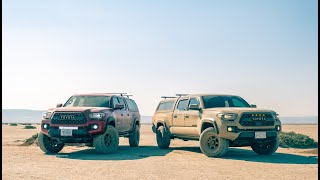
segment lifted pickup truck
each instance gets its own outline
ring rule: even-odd
[[[256,105],[249,105],[245,100],[238,96],[232,95],[202,94],[195,94],[191,95],[178,95],[175,97],[164,97],[160,102],[152,119],[153,124],[152,128],[154,133],[156,133],[156,137],[159,148],[169,148],[171,139],[178,138],[184,140],[199,140],[201,150],[206,156],[213,157],[223,156],[227,151],[229,147],[250,146],[258,154],[268,155],[272,154],[277,150],[279,142],[278,139],[278,134],[281,130],[281,123],[276,112],[271,110],[256,108]]]
[[[44,112],[41,123],[41,131],[38,138],[38,143],[42,151],[46,153],[57,153],[63,149],[65,143],[85,143],[89,146],[94,146],[98,153],[112,153],[117,151],[119,141],[119,137],[125,137],[129,138],[129,143],[131,147],[135,147],[139,145],[140,135],[140,116],[138,108],[134,100],[130,99],[126,93],[115,94],[103,93],[101,94],[81,94],[73,95],[64,105],[58,104],[56,108],[49,109],[45,114]]]

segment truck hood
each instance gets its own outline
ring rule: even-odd
[[[212,112],[215,113],[237,113],[237,114],[245,112],[258,112],[256,113],[261,112],[259,113],[264,112],[275,112],[272,110],[260,108],[238,108],[234,107],[230,108],[231,107],[226,107],[224,108],[213,108],[203,109],[203,112],[207,112],[208,113]]]
[[[52,108],[47,111],[56,112],[94,112],[111,111],[112,109],[113,108],[97,107],[61,107],[57,108]]]

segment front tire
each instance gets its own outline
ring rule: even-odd
[[[60,152],[63,148],[65,144],[64,143],[60,143],[56,140],[52,138],[49,137],[41,132],[40,131],[38,138],[38,144],[41,150],[46,153],[56,153]]]
[[[203,154],[204,154],[209,157],[219,157],[224,155],[228,150],[229,145],[229,141],[226,139],[219,137],[215,130],[211,127],[212,128],[208,128],[203,131],[200,136],[200,148]]]
[[[139,145],[140,137],[140,130],[139,125],[136,125],[133,131],[133,132],[129,137],[129,145],[132,147],[137,147]]]
[[[118,148],[119,142],[119,135],[115,127],[108,125],[106,130],[105,133],[97,136],[93,139],[93,144],[95,148],[98,153],[102,153],[107,154],[116,152]]]
[[[156,132],[156,136],[158,147],[161,149],[165,149],[169,148],[171,139],[170,138],[170,137],[167,131],[164,126],[160,126],[157,130]]]
[[[253,151],[260,155],[271,155],[275,153],[278,148],[279,144],[279,140],[277,136],[276,138],[270,141],[267,141],[263,142],[265,141],[257,142],[252,144],[251,147]]]

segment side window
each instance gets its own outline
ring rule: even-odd
[[[136,111],[140,111],[139,110],[137,105],[134,100],[133,103],[136,109]]]
[[[122,103],[124,106],[123,110],[124,109],[128,109],[126,107],[126,105],[124,101],[123,98],[118,97],[118,99],[121,105]]]
[[[126,99],[127,104],[130,111],[137,111],[137,109],[135,103],[134,104],[133,100],[130,99]]]
[[[166,103],[165,102],[161,102],[158,107],[157,111],[161,111],[166,109],[165,108]]]
[[[188,99],[183,99],[185,100],[180,100],[178,104],[177,109],[183,111],[187,110],[187,107]]]
[[[121,104],[120,103],[117,97],[113,97],[112,99],[112,103],[113,107],[117,104]]]
[[[195,98],[191,98],[189,102],[189,106],[191,104],[197,104],[199,107],[200,105],[199,101]]]
[[[174,101],[168,101],[167,103],[166,101],[165,109],[168,110],[172,110],[173,109]]]
[[[235,99],[233,97],[232,102],[235,108],[236,107],[245,107],[246,106],[243,102],[239,101],[241,100]]]

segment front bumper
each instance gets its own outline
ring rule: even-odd
[[[255,132],[257,131],[247,131],[243,132],[240,132],[238,136],[235,140],[238,141],[244,140],[251,141],[262,140],[260,139],[255,139]],[[266,139],[273,139],[273,138],[277,137],[278,133],[275,131],[266,131]],[[264,140],[265,140],[265,139],[261,139]]]
[[[51,127],[48,131],[48,136],[54,138],[58,139],[63,142],[68,143],[81,143],[92,142],[92,137],[88,130],[84,129],[85,128],[80,129],[72,130],[72,136],[62,136],[60,135],[61,131],[60,129],[52,128]]]
[[[53,138],[64,139],[79,139],[83,138],[84,139],[88,138],[92,139],[93,137],[97,135],[102,134],[105,132],[106,124],[106,120],[93,120],[89,121],[88,120],[86,124],[72,125],[74,124],[53,124],[48,120],[42,120],[41,123],[41,131],[48,136]],[[58,128],[60,127],[77,127],[77,129],[73,129],[72,131],[72,135],[71,137],[61,136],[61,129]],[[98,125],[98,129],[92,129],[92,125]],[[44,128],[45,123],[46,124],[48,128]]]
[[[282,129],[281,122],[277,121],[274,122],[276,123],[272,126],[245,126],[247,127],[241,126],[238,122],[232,121],[221,121],[216,123],[218,123],[219,136],[226,139],[233,141],[238,140],[247,140],[249,141],[254,140],[255,132],[258,131],[265,131],[266,133],[267,138],[273,138],[277,136],[281,130]],[[228,131],[228,127],[232,127],[233,131],[232,132]],[[280,128],[279,130],[275,127],[279,126]]]

